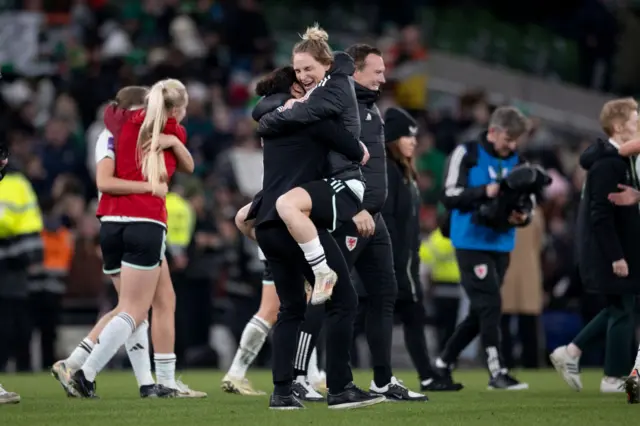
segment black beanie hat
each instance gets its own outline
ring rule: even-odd
[[[404,110],[400,108],[392,107],[386,111],[384,118],[385,134],[385,142],[388,143],[392,142],[404,136],[416,136],[418,131],[417,122]]]

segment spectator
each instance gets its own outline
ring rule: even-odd
[[[73,256],[74,245],[73,236],[69,229],[64,226],[60,212],[56,210],[54,200],[45,198],[41,203],[44,224],[44,228],[41,234],[44,250],[44,260],[42,265],[35,268],[31,271],[29,280],[30,304],[33,330],[39,330],[42,366],[49,369],[57,359],[55,351],[57,336],[57,329],[60,323],[62,314],[62,297],[66,289],[66,282]]]

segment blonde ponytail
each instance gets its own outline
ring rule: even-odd
[[[187,101],[185,86],[178,80],[168,79],[155,83],[148,92],[145,117],[139,132],[137,144],[142,173],[146,180],[150,182],[154,193],[161,183],[168,181],[168,174],[164,157],[164,152],[160,150],[159,142],[160,136],[168,120],[173,107],[182,107]],[[143,147],[148,140],[152,140],[148,149],[143,151]]]

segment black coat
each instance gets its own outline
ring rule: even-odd
[[[366,165],[362,166],[362,170],[366,183],[366,187],[362,207],[373,215],[381,211],[387,196],[387,179],[384,125],[379,109],[375,103],[381,92],[368,89],[356,83],[355,88],[358,102],[361,125],[360,141],[365,144],[370,154],[370,158]]]
[[[398,285],[398,300],[412,300],[416,302],[422,300],[422,292],[419,277],[419,264],[420,229],[419,222],[420,198],[418,187],[413,179],[406,179],[403,174],[400,165],[391,159],[387,157],[388,195],[382,213],[391,238],[394,261],[395,274]]]
[[[640,234],[640,214],[638,205],[623,207],[614,205],[607,198],[610,193],[617,192],[619,183],[638,187],[634,161],[619,155],[617,149],[609,142],[600,140],[585,150],[580,159],[580,165],[588,171],[579,208],[576,240],[580,274],[586,291],[593,293],[610,294],[640,294],[640,251],[638,245]],[[612,263],[624,258],[629,266],[629,277],[619,278],[613,272]]]
[[[352,75],[355,69],[353,60],[347,53],[337,51],[334,55],[334,63],[327,75],[314,89],[307,94],[308,99],[303,102],[297,102],[290,109],[284,110],[279,109],[260,118],[257,132],[260,136],[265,137],[280,135],[296,130],[300,130],[307,125],[319,122],[326,119],[339,119],[355,138],[359,138],[361,127],[359,112]],[[329,153],[329,162],[324,176],[345,180],[354,179],[363,179],[359,164],[362,158],[355,162],[335,150]]]
[[[300,185],[322,178],[327,155],[330,150],[335,150],[352,159],[362,158],[363,152],[358,140],[342,125],[338,119],[328,119],[313,124],[281,136],[263,137],[263,157],[264,171],[262,191],[254,198],[254,202],[249,212],[248,219],[256,218],[256,226],[264,222],[281,220],[274,205],[279,196]],[[277,94],[262,99],[256,106],[253,113],[253,117],[259,119],[263,115],[282,105],[290,97]]]

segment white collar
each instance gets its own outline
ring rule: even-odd
[[[608,138],[608,142],[612,145],[618,150],[620,149],[620,145],[616,142],[610,138],[609,140]]]

